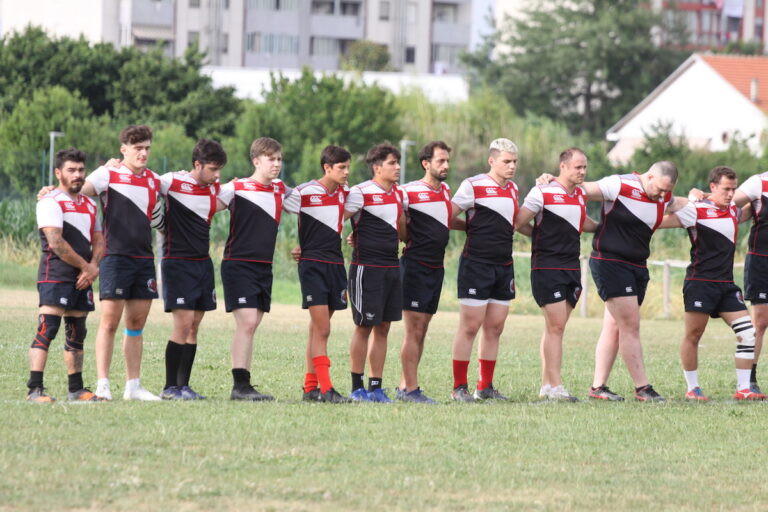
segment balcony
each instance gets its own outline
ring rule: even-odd
[[[331,37],[338,39],[362,39],[364,36],[364,21],[362,17],[354,16],[313,14],[310,18],[310,33],[312,36]]]
[[[450,23],[436,21],[432,23],[432,44],[459,45],[468,47],[470,39],[470,28],[468,24]]]

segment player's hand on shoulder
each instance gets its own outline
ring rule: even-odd
[[[122,160],[117,158],[111,158],[103,165],[106,167],[111,168],[120,167],[122,163]]]
[[[556,177],[552,174],[544,172],[536,179],[536,185],[540,185],[547,184],[554,180],[555,178]]]
[[[38,192],[36,198],[38,201],[40,200],[46,195],[55,189],[56,187],[52,185],[48,185],[41,188]]]
[[[689,192],[687,197],[689,201],[693,202],[702,200],[707,198],[709,194],[708,194],[703,191],[699,189],[694,187]]]
[[[300,261],[301,255],[301,248],[297,246],[290,251],[290,253],[294,261]]]

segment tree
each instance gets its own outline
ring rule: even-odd
[[[346,54],[342,59],[341,65],[342,69],[356,71],[385,71],[390,69],[390,55],[387,46],[370,41],[364,40],[360,40],[350,43]]]
[[[684,35],[675,22],[670,22],[635,0],[532,0],[517,20],[507,16],[499,32],[486,40],[485,45],[477,51],[464,57],[464,62],[473,75],[475,83],[485,84],[502,92],[519,114],[528,111],[553,119],[565,121],[572,130],[600,134],[633,107],[683,61],[685,54],[677,49],[684,42]],[[665,35],[665,46],[656,45],[653,36],[660,28]]]

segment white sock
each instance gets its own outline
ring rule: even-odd
[[[126,389],[131,391],[136,390],[140,388],[140,380],[138,379],[131,379],[126,381]]]
[[[108,378],[99,378],[97,381],[97,388],[105,387],[109,387],[110,383]]]
[[[686,371],[684,369],[684,376],[688,387],[688,391],[692,391],[694,388],[699,387],[698,376],[698,370]]]
[[[737,390],[750,389],[750,383],[751,369],[736,369],[737,383]]]

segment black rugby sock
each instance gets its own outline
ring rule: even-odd
[[[351,372],[352,386],[352,391],[363,388],[364,389],[364,373],[357,373]]]
[[[181,387],[188,386],[195,357],[197,348],[197,344],[187,344],[183,345],[180,362],[177,375],[177,386]]]
[[[68,390],[71,394],[84,388],[82,376],[82,372],[76,372],[78,373],[68,374]]]
[[[30,371],[30,376],[28,381],[27,386],[30,390],[37,387],[43,387],[43,371]]]
[[[184,345],[169,340],[166,347],[165,356],[166,378],[164,389],[177,386],[177,378]]]
[[[377,389],[381,389],[382,385],[382,378],[369,378],[369,391],[373,391]]]

